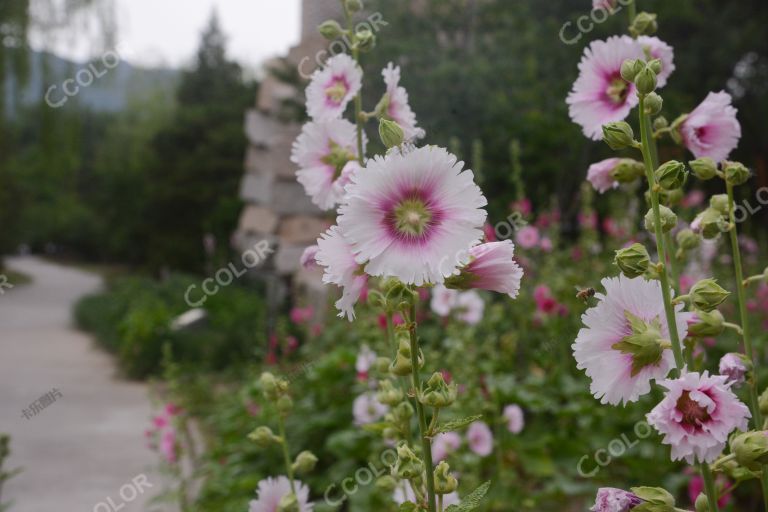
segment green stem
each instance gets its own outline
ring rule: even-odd
[[[283,415],[278,414],[278,421],[279,435],[281,438],[281,443],[286,470],[289,480],[291,491],[295,496],[296,494],[293,470],[290,455]]]
[[[437,512],[434,485],[434,479],[432,458],[431,451],[431,442],[428,436],[426,417],[423,404],[419,401],[417,396],[415,401],[417,410],[418,420],[421,437],[423,456],[425,464],[425,477],[428,496],[428,507],[429,512]],[[415,298],[411,308],[411,312],[409,320],[410,341],[411,347],[412,377],[412,384],[416,394],[420,388],[419,377],[419,368],[418,361],[419,347],[415,321],[416,313]]]
[[[747,310],[746,295],[744,283],[743,267],[735,219],[735,213],[733,185],[726,180],[726,185],[728,197],[728,212],[731,228],[729,232],[732,249],[741,327],[741,332],[746,356],[753,364],[752,375],[748,383],[752,415],[755,427],[759,429],[763,422],[759,404],[757,388],[759,380],[758,375],[759,366],[753,347]],[[765,510],[768,511],[768,465],[764,465],[761,478]]]
[[[645,96],[640,96],[639,110],[643,159],[645,164],[646,174],[648,180],[654,219],[655,235],[658,255],[661,266],[659,273],[666,318],[667,322],[678,374],[685,364],[679,335],[677,327],[675,312],[672,303],[667,265],[667,253],[664,242],[664,234],[661,227],[661,220],[659,199],[654,172],[650,143],[651,139],[649,125],[646,121],[645,104]]]
[[[676,257],[673,255],[675,251],[671,233],[667,232],[664,236],[665,236],[665,242],[669,256],[670,256],[669,260],[672,285],[676,293],[680,292],[679,291],[679,278],[680,274],[679,269],[679,263]]]
[[[705,489],[709,504],[709,512],[719,512],[718,501],[719,501],[719,497],[711,471],[709,467],[706,463],[700,463],[700,470],[704,481]]]
[[[360,166],[364,166],[363,143],[363,123],[361,115],[363,111],[362,106],[362,88],[355,97],[354,102],[355,119],[357,134],[358,161]],[[352,49],[352,56],[354,61],[359,65],[360,55],[359,57],[360,52],[355,38],[352,15],[347,11],[346,15],[349,37],[353,40]]]
[[[397,352],[398,348],[394,333],[393,315],[392,311],[387,310],[386,315],[386,326],[388,342],[393,352],[393,358],[397,358]],[[407,382],[405,377],[400,377],[398,383],[405,397],[408,395]],[[409,444],[412,444],[412,435],[410,422],[407,422],[405,436]]]
[[[631,25],[634,21],[636,17],[637,13],[636,4],[636,0],[634,0],[630,2],[631,3],[627,6],[628,8],[628,12],[630,24]]]

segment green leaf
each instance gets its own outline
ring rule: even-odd
[[[444,433],[458,430],[482,418],[482,415],[475,415],[468,417],[464,418],[447,422],[437,427],[436,433]]]
[[[487,481],[462,500],[459,505],[450,505],[444,512],[468,512],[474,510],[478,507],[489,490],[491,482]]]

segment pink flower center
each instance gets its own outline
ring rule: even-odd
[[[344,76],[334,76],[328,84],[327,84],[325,89],[326,101],[333,106],[337,106],[340,105],[346,96],[349,90],[349,86]]]
[[[712,418],[706,408],[701,406],[698,402],[692,399],[689,391],[684,391],[681,396],[677,401],[676,408],[682,415],[682,424],[695,428],[698,428]]]
[[[416,241],[424,241],[428,239],[435,226],[442,218],[441,212],[437,210],[423,191],[419,190],[411,190],[401,195],[400,199],[394,201],[389,205],[385,206],[384,224],[393,237],[403,240]]]
[[[606,96],[610,101],[616,105],[622,105],[626,100],[630,90],[629,85],[620,75],[615,75],[610,78],[608,86],[605,91]]]

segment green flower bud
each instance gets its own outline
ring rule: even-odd
[[[734,186],[741,185],[748,181],[751,176],[751,171],[742,164],[738,162],[733,162],[727,161],[723,163],[723,171],[725,176],[725,180],[730,184]]]
[[[645,105],[646,113],[650,115],[655,115],[662,111],[663,103],[663,98],[658,94],[654,92],[648,94],[645,100]]]
[[[670,232],[677,224],[677,216],[672,210],[665,206],[660,205],[661,232]],[[649,232],[654,233],[655,231],[655,217],[652,209],[648,211],[645,217],[645,227]]]
[[[768,388],[762,392],[759,398],[759,406],[762,416],[768,416]]]
[[[277,404],[277,408],[278,412],[282,415],[286,415],[292,411],[293,407],[293,402],[291,398],[287,395],[283,395],[278,399]]]
[[[357,31],[355,35],[356,40],[356,44],[359,49],[364,52],[369,52],[375,47],[376,43],[376,37],[372,31],[368,29],[362,29]]]
[[[312,452],[308,451],[303,451],[298,454],[292,466],[293,471],[299,474],[306,474],[311,472],[315,467],[318,461],[318,459]]]
[[[617,250],[614,262],[621,270],[624,275],[629,278],[634,278],[642,275],[647,271],[650,264],[650,257],[646,248],[642,244],[636,243],[628,247]]]
[[[410,375],[412,371],[411,348],[408,332],[400,330],[396,334],[396,338],[399,342],[399,347],[395,359],[391,364],[389,368],[390,373],[400,376],[405,376]],[[420,360],[420,365],[423,361],[423,356]]]
[[[345,0],[345,7],[348,12],[353,14],[360,11],[363,7],[361,0]]]
[[[640,12],[633,21],[629,29],[634,38],[642,35],[654,35],[658,29],[657,16],[658,15],[645,12]]]
[[[248,435],[248,438],[254,442],[259,448],[265,448],[274,443],[282,442],[282,439],[274,434],[268,426],[260,426]]]
[[[456,384],[448,385],[445,381],[441,373],[435,371],[420,392],[418,398],[420,402],[431,407],[442,408],[450,405],[456,400],[457,392],[457,388]]]
[[[449,466],[445,461],[441,461],[434,470],[435,493],[439,495],[443,495],[452,493],[457,489],[458,485],[457,479],[452,475],[451,476]]]
[[[375,484],[377,488],[381,491],[385,493],[390,494],[396,489],[397,485],[397,481],[393,477],[389,475],[385,475],[377,479]]]
[[[613,344],[612,348],[621,352],[632,356],[632,368],[631,375],[636,377],[645,367],[658,365],[662,358],[667,342],[662,338],[660,321],[656,319],[648,323],[625,310],[625,316],[629,322],[633,334],[626,335],[619,343]]]
[[[388,149],[399,146],[404,142],[404,132],[398,123],[385,119],[381,119],[379,126],[379,134],[383,143]]]
[[[642,95],[647,95],[653,92],[657,86],[657,75],[648,65],[636,76],[635,82],[638,92]]]
[[[379,389],[377,393],[377,400],[383,404],[393,407],[403,401],[404,395],[401,389],[394,387],[392,382],[388,380],[379,381]]]
[[[607,124],[602,127],[603,133],[603,139],[610,148],[614,150],[619,150],[634,146],[635,144],[634,133],[630,125],[623,121],[618,122],[612,122]]]
[[[659,130],[667,128],[669,124],[668,120],[665,117],[661,116],[655,119],[653,123],[653,129],[655,130]]]
[[[714,195],[710,198],[710,207],[718,211],[723,215],[728,215],[729,211],[729,200],[727,194],[720,194]]]
[[[701,492],[696,499],[695,504],[695,508],[696,512],[710,512],[708,497],[705,493]]]
[[[277,380],[273,374],[269,372],[265,372],[261,374],[259,381],[260,386],[263,392],[267,397],[272,396],[276,394],[278,389],[277,386]]]
[[[413,416],[415,412],[412,405],[409,401],[403,401],[393,408],[391,413],[392,417],[394,423],[405,423],[409,421]]]
[[[393,475],[401,479],[412,479],[422,476],[425,468],[424,464],[408,446],[405,442],[401,442],[397,447],[397,453],[398,457],[396,463],[392,469]]]
[[[713,239],[718,237],[723,232],[727,231],[729,224],[720,211],[711,207],[705,210],[696,217],[694,223],[699,225],[697,229],[705,239]]]
[[[705,312],[711,312],[726,300],[731,293],[719,286],[714,279],[705,279],[694,284],[689,293],[692,304],[698,309]]]
[[[379,374],[385,374],[389,372],[390,359],[384,357],[377,357],[376,362],[375,360],[374,366],[376,370]]]
[[[692,230],[687,228],[678,232],[676,236],[677,243],[681,249],[688,251],[698,248],[700,246],[701,240],[699,236]]]
[[[382,437],[386,440],[393,441],[399,438],[399,432],[396,428],[390,427],[388,427],[384,429],[382,433]]]
[[[633,159],[626,158],[621,160],[611,172],[611,176],[617,181],[621,183],[629,183],[633,182],[644,175],[645,171],[644,164]]]
[[[662,69],[662,61],[659,59],[651,59],[647,64],[653,72],[657,75],[661,73]]]
[[[639,506],[637,510],[644,510],[647,512],[674,512],[675,499],[669,492],[662,488],[652,487],[634,487],[629,490],[639,498],[648,504],[653,505],[657,505],[660,507],[651,507],[644,509],[642,508],[647,506],[644,504]]]
[[[300,512],[298,500],[295,494],[289,493],[281,498],[278,504],[277,512]]]
[[[680,188],[684,186],[687,180],[688,174],[684,164],[678,161],[672,160],[661,165],[655,172],[656,180],[661,187],[666,190],[671,190]]]
[[[752,431],[732,437],[730,443],[731,451],[735,456],[737,462],[742,466],[754,471],[759,471],[762,465],[768,463],[768,431]]]
[[[690,166],[694,175],[701,180],[710,180],[716,176],[718,171],[717,164],[710,158],[704,157],[689,162],[689,166]]]
[[[337,21],[333,20],[327,20],[321,24],[318,28],[320,34],[324,37],[329,40],[334,40],[342,36],[344,32],[341,26]]]
[[[697,322],[688,325],[688,335],[695,337],[715,337],[721,334],[724,329],[724,316],[716,309],[709,312],[701,311],[696,311]]]
[[[620,73],[622,78],[626,81],[632,83],[634,82],[635,78],[639,73],[645,66],[644,60],[639,59],[627,59],[622,63]]]

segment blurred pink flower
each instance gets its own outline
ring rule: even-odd
[[[519,245],[525,249],[531,249],[538,246],[540,239],[540,234],[537,228],[529,225],[522,228],[517,232],[515,239],[518,245]]]
[[[296,324],[303,324],[309,322],[312,318],[314,314],[314,308],[311,306],[304,307],[293,307],[290,312],[289,316],[291,321]]]
[[[249,512],[278,512],[280,501],[283,497],[291,493],[291,484],[288,478],[284,476],[280,476],[276,478],[270,477],[258,483],[257,498],[249,502]],[[309,502],[309,488],[301,482],[294,480],[294,485],[296,489],[296,497],[298,501],[299,512],[312,512],[314,508],[314,504]]]
[[[611,158],[592,164],[589,168],[587,174],[587,179],[593,187],[598,193],[602,194],[611,189],[617,188],[619,184],[612,175],[612,172],[621,161],[621,158]]]
[[[704,201],[706,197],[705,193],[699,189],[694,189],[689,192],[683,199],[681,203],[682,206],[688,208],[694,208],[700,206]]]
[[[511,203],[510,208],[513,212],[517,212],[525,216],[529,216],[532,212],[532,205],[531,201],[527,198],[522,199],[518,200]]]
[[[510,432],[514,434],[518,434],[523,430],[525,423],[523,409],[518,405],[512,404],[505,407],[502,415],[507,422],[507,427]]]
[[[717,162],[726,160],[731,152],[735,149],[741,136],[741,127],[737,119],[737,111],[732,105],[732,97],[727,93],[722,91],[717,93],[710,92],[703,102],[692,111],[681,125],[680,130],[685,146],[693,153],[696,158],[708,157]]]
[[[161,435],[159,447],[159,451],[167,463],[174,464],[177,462],[177,448],[175,431],[172,429],[166,429],[161,432]]]
[[[688,487],[688,495],[691,503],[694,504],[699,495],[705,491],[704,480],[696,471],[685,471],[691,475]],[[731,500],[731,494],[727,493],[723,495],[722,492],[729,487],[729,480],[721,473],[717,473],[716,483],[721,495],[718,501],[719,507],[724,508],[730,504]]]
[[[447,458],[447,456],[456,451],[461,445],[461,436],[455,432],[440,433],[433,439],[432,452],[433,463],[436,464]]]
[[[468,427],[467,434],[468,445],[474,453],[482,457],[489,455],[493,450],[493,434],[487,424],[481,421],[475,421]]]

